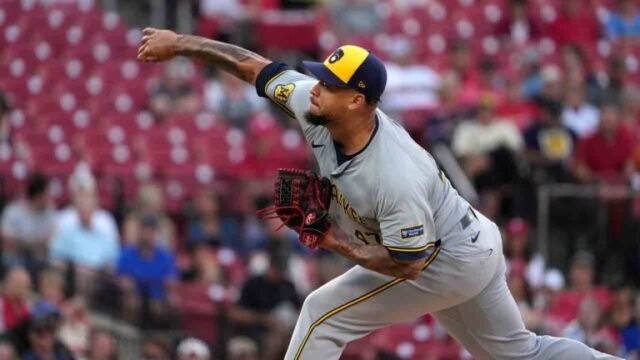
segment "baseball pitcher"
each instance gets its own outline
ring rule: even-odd
[[[287,351],[286,360],[338,359],[347,343],[362,337],[377,329],[430,313],[478,359],[560,359],[564,360],[617,359],[572,340],[536,335],[526,329],[506,283],[501,235],[497,226],[470,206],[456,191],[428,153],[415,142],[400,125],[376,107],[386,85],[386,69],[375,55],[360,47],[348,45],[339,48],[323,62],[304,62],[313,77],[294,71],[282,62],[274,62],[240,47],[195,36],[177,34],[167,30],[145,29],[137,58],[144,62],[164,61],[182,55],[207,61],[256,86],[258,95],[269,99],[291,117],[297,119],[319,165],[320,175],[302,170],[279,169],[273,206],[262,212],[265,217],[277,217],[300,234],[300,241],[312,248],[321,247],[339,253],[358,265],[314,291],[306,298]]]

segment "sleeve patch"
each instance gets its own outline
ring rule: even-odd
[[[401,238],[403,239],[407,239],[424,235],[424,225],[417,225],[419,226],[415,226],[401,229]]]
[[[295,84],[291,83],[284,85],[278,85],[275,87],[274,94],[275,99],[279,101],[279,102],[286,103],[291,94],[295,88]]]

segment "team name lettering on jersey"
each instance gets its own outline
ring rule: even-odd
[[[355,222],[360,224],[364,224],[361,217],[349,203],[345,196],[342,193],[334,183],[332,189],[332,197],[340,206],[343,210],[346,215]]]

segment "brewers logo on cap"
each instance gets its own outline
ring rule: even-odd
[[[335,50],[324,62],[319,62],[303,61],[305,67],[317,78],[330,85],[340,87],[353,89],[373,99],[378,100],[383,93],[386,83],[386,70],[384,65],[381,60],[367,50],[361,47],[353,45],[344,45]]]
[[[342,49],[338,49],[329,57],[328,62],[332,64],[339,60],[344,56],[344,52]]]

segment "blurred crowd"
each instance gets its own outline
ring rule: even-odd
[[[478,194],[477,208],[501,226],[508,264],[507,280],[528,328],[540,333],[566,336],[629,359],[640,359],[640,245],[640,80],[640,6],[636,0],[597,1],[508,0],[412,1],[273,1],[203,0],[198,3],[198,34],[247,46],[272,58],[296,62],[307,57],[321,58],[339,44],[352,42],[372,48],[387,64],[389,82],[380,107],[404,124],[412,136],[428,150],[445,144]],[[171,185],[136,168],[136,186],[104,194],[103,179],[116,175],[96,168],[90,157],[80,156],[60,182],[60,173],[36,166],[22,178],[20,192],[9,191],[9,175],[21,172],[15,166],[3,174],[0,229],[2,237],[0,315],[0,359],[131,359],[118,328],[98,321],[101,315],[135,327],[143,332],[138,353],[140,359],[281,359],[305,295],[351,266],[337,255],[309,251],[297,243],[295,234],[255,217],[255,211],[269,204],[271,178],[243,176],[186,186],[188,195],[173,203]],[[291,150],[300,139],[295,122],[257,96],[254,88],[231,76],[203,65],[179,59],[154,69],[144,87],[139,109],[121,99],[115,105],[142,111],[157,127],[213,113],[230,130],[222,141],[232,143],[245,136],[256,154],[278,152],[280,140]],[[427,315],[414,323],[380,331],[347,348],[344,359],[425,359],[411,349],[427,344],[431,358],[469,358]],[[24,119],[39,125],[36,105],[21,98],[11,85],[3,88],[3,76],[15,76],[16,66],[1,49],[2,65],[12,65],[0,78],[0,161],[7,152],[27,160],[39,144],[24,136]],[[556,248],[556,258],[545,257],[534,245],[538,188],[557,183],[598,186],[597,197],[563,199],[551,205],[549,240]],[[290,28],[272,30],[257,23],[262,13],[278,10]],[[131,144],[131,151],[144,160],[150,151],[144,141]],[[90,95],[104,85],[90,77],[85,86]],[[40,94],[37,81],[31,77],[26,94]],[[93,117],[101,117],[95,101],[86,106]],[[296,18],[300,8],[311,9],[312,18]],[[292,47],[281,48],[284,30]],[[307,151],[300,163],[313,166]]]

